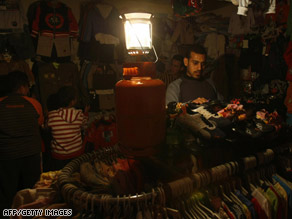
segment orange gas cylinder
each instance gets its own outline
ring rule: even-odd
[[[161,144],[163,143],[165,135],[165,119],[166,115],[165,102],[165,85],[160,79],[151,79],[151,77],[133,77],[130,79],[117,82],[115,94],[116,96],[116,113],[118,138],[121,151],[127,156],[145,157],[148,156],[153,155],[158,151]]]

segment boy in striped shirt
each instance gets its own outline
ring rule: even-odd
[[[51,149],[53,161],[54,169],[62,169],[68,162],[77,157],[81,155],[84,151],[82,139],[81,129],[85,127],[88,121],[88,117],[89,105],[84,108],[84,114],[82,110],[74,108],[77,102],[77,97],[76,90],[71,86],[65,86],[60,88],[57,94],[59,102],[59,109],[50,111],[48,114],[48,125],[51,129],[52,138],[51,143]]]

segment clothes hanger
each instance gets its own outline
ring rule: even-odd
[[[214,174],[210,174],[210,172],[208,172],[210,177],[211,180],[212,178],[212,182],[220,181],[224,180],[224,178],[228,176],[228,170],[226,166],[225,165],[221,165],[212,173]],[[202,209],[209,215],[212,217],[218,217],[211,209],[207,207],[207,205],[206,201],[210,199],[206,198],[210,196],[209,193],[208,188],[206,191],[205,189],[205,194],[201,192],[199,194],[201,198],[199,198],[199,204]],[[214,186],[212,190],[213,196],[218,197],[219,195],[218,186]],[[201,202],[203,201],[200,201],[204,199],[205,196],[205,202],[203,203]]]
[[[144,195],[144,202],[143,211],[143,215],[145,219],[151,219],[152,218],[151,215],[150,211],[148,207],[146,193],[145,192],[141,193]]]
[[[178,197],[177,200],[178,200],[178,204],[179,208],[177,209],[180,209],[181,213],[183,217],[183,218],[190,219],[193,217],[189,214],[187,207],[186,209],[185,199],[184,201],[181,197]]]
[[[204,194],[200,192],[198,193],[197,194],[198,205],[207,215],[209,219],[211,215],[212,218],[214,216],[214,212],[210,209],[204,204],[203,204],[201,200],[205,199],[204,198]]]
[[[107,195],[103,195],[101,200],[102,202],[101,207],[104,219],[105,218],[110,215],[107,215],[106,206],[106,199]],[[93,212],[94,210],[94,203],[92,198],[91,202],[91,206]]]
[[[140,208],[139,200],[137,198],[136,203],[137,206],[135,207],[137,208],[136,219],[142,219],[143,217],[142,212]],[[136,193],[136,197],[138,197],[138,193]]]
[[[87,193],[87,196],[85,202],[85,208],[84,206],[85,211],[83,211],[82,215],[81,213],[81,218],[87,218],[88,210],[88,197],[90,194],[91,193]],[[79,206],[83,206],[84,202],[83,197],[85,194],[86,193],[82,193],[79,198],[78,204]],[[76,197],[76,193],[77,193],[76,191],[73,195],[73,203],[75,199]]]
[[[241,192],[244,196],[248,196],[249,193],[246,188],[243,187],[241,178],[239,177],[235,177],[234,182],[235,186],[237,186],[237,188],[240,192],[241,190]]]
[[[252,193],[256,188],[256,187],[253,183],[252,181],[252,177],[250,173],[248,173],[247,176],[247,181],[249,188],[251,191]]]
[[[224,191],[223,185],[221,185],[223,184],[219,185],[219,190],[221,194],[221,198],[222,196],[224,200],[225,199],[229,202],[233,203],[233,201],[228,197]]]
[[[233,191],[230,192],[230,197],[233,201],[233,202],[237,204],[242,208],[243,208],[243,204],[244,205],[240,199],[233,193]]]
[[[194,218],[199,218],[197,219],[204,218],[205,218],[204,215],[202,215],[198,208],[195,198],[192,196],[192,198],[191,196],[189,200],[190,204],[190,209]]]
[[[195,210],[197,210],[206,218],[210,218],[209,215],[213,215],[213,212],[201,203],[200,198],[201,197],[203,196],[203,193],[197,192],[193,195],[193,199],[195,204]],[[207,185],[211,183],[212,180],[212,176],[210,172],[209,171],[205,171],[203,172],[202,173],[202,182],[206,181],[206,183],[202,183],[206,185]],[[216,170],[213,171],[216,172]],[[217,174],[215,173],[214,173],[215,175]]]
[[[261,167],[259,171],[260,171],[260,177],[263,182],[266,186],[271,186],[272,185],[266,177],[266,168],[268,167]]]
[[[182,212],[180,208],[180,204],[178,200],[176,199],[172,201],[172,207],[176,209],[178,209],[179,213],[182,214]]]
[[[191,195],[190,197],[186,196],[187,201],[188,205],[189,214],[193,217],[191,218],[204,218],[204,217],[197,208],[196,204]],[[185,194],[192,194],[194,189],[192,180],[189,178],[185,178],[186,189]],[[203,175],[199,175],[200,177]],[[200,181],[202,180],[200,179],[199,179]]]
[[[209,217],[199,205],[199,201],[197,197],[197,193],[199,192],[197,192],[193,194],[190,199],[192,203],[192,208],[198,218],[204,218],[209,219]]]
[[[121,214],[120,205],[120,198],[118,194],[117,198],[117,202],[115,206],[113,206],[112,214],[112,218],[115,219],[121,218],[120,217],[120,212]]]
[[[272,185],[273,185],[272,176],[274,173],[275,168],[273,164],[269,165],[265,170],[266,170],[265,173],[266,178],[268,182]]]
[[[157,194],[156,194],[154,189],[152,188],[151,204],[151,206],[149,206],[152,217],[153,219],[154,217],[154,209],[155,199],[157,198]]]
[[[167,215],[166,205],[165,192],[161,184],[159,187],[159,188],[161,195],[161,210],[163,215],[163,219],[164,218],[168,219],[168,213]]]
[[[129,218],[127,217],[128,215],[126,202],[127,200],[127,196],[125,195],[123,195],[122,200],[123,200],[121,206],[122,204],[121,213],[121,218]]]
[[[131,203],[131,194],[129,194],[128,199],[129,212],[130,214],[129,213],[129,218],[131,218],[133,216],[134,212],[134,208],[132,204]]]
[[[175,193],[179,203],[179,209],[181,209],[181,214],[182,212],[183,217],[188,218],[193,218],[192,212],[191,212],[187,196],[187,190],[189,185],[186,182],[185,178],[184,178],[180,180],[175,182],[174,185]]]
[[[227,175],[225,182],[226,185],[228,189],[228,196],[233,202],[237,203],[239,201],[237,197],[234,193],[235,192],[235,188],[233,184],[232,183],[232,172],[229,170],[227,169],[230,167],[226,166],[228,167],[225,166]]]
[[[232,183],[229,178],[227,181],[226,179],[226,183],[229,191],[228,196],[229,199],[240,208],[243,213],[244,213],[244,205],[234,193],[235,189],[236,188],[232,186]]]

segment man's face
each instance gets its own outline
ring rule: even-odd
[[[187,76],[197,79],[201,79],[202,77],[202,73],[204,69],[205,65],[205,60],[206,58],[204,54],[200,54],[193,52],[191,52],[189,60],[188,58],[184,58],[184,63],[187,68]]]
[[[181,61],[173,59],[171,63],[171,73],[174,74],[179,74],[183,67]]]

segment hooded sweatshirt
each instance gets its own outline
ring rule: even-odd
[[[87,116],[83,114],[82,110],[78,110],[74,108],[61,108],[57,110],[50,111],[48,115],[48,126],[51,128],[52,138],[51,144],[52,156],[56,159],[62,160],[69,159],[79,156],[83,153],[82,140],[81,132],[81,128],[84,127],[87,122],[88,118]]]

